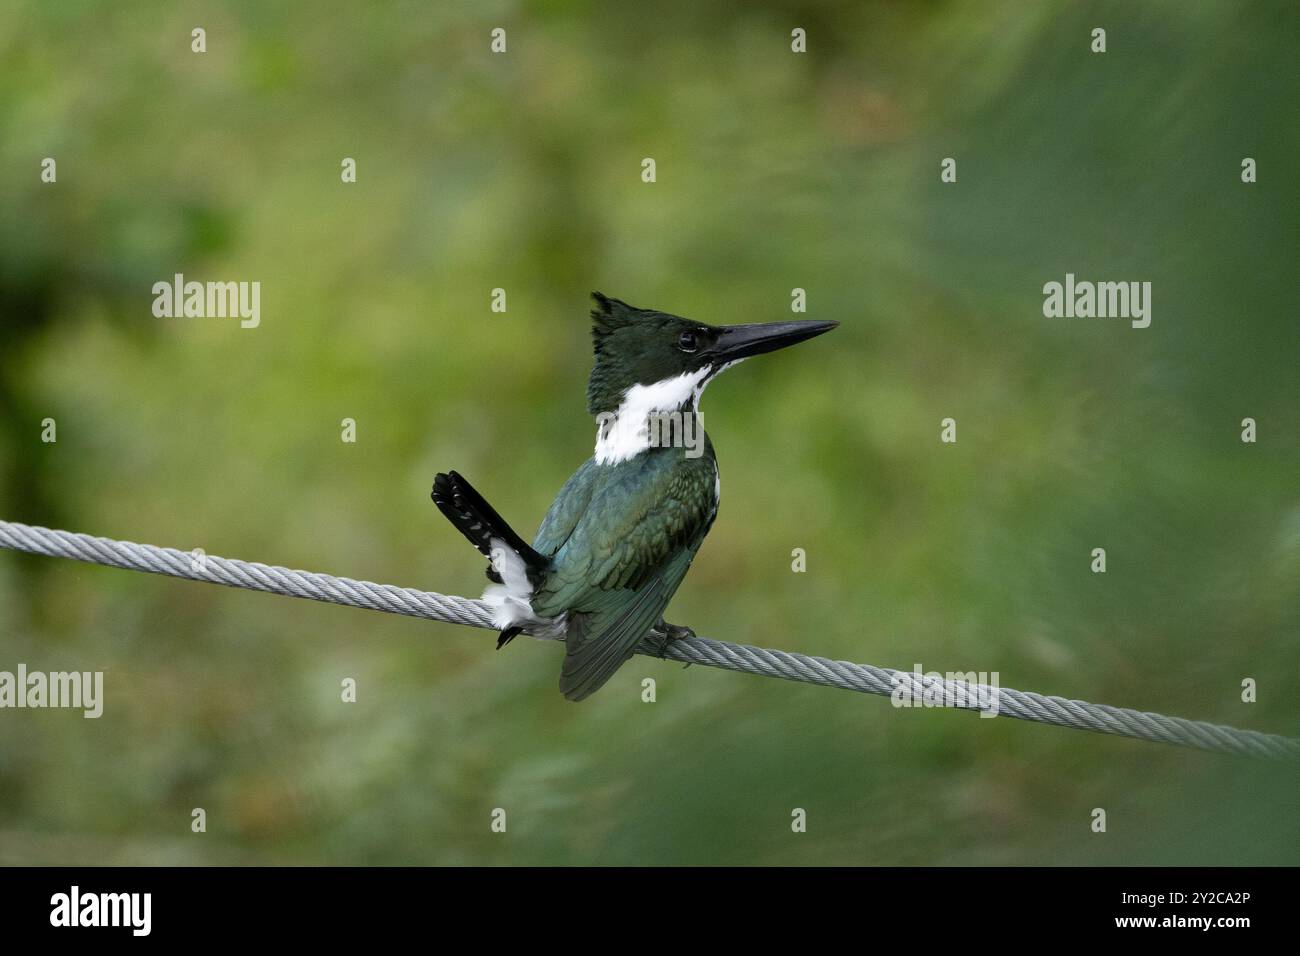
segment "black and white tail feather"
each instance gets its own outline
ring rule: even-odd
[[[563,623],[535,617],[529,599],[550,561],[528,545],[467,481],[455,471],[436,474],[430,497],[442,513],[490,562],[485,574],[494,584],[484,591],[483,600],[494,608],[493,624],[500,629],[498,650],[526,628],[549,629]]]

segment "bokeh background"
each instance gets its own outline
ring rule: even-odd
[[[721,515],[669,613],[707,636],[904,668],[999,671],[1004,686],[1300,734],[1300,381],[1297,9],[1293,3],[660,3],[652,14],[633,5],[563,2],[298,4],[9,0],[0,14],[0,517],[454,593],[478,594],[483,564],[427,499],[434,471],[458,468],[527,535],[593,442],[584,408],[590,290],[714,323],[787,319],[792,288],[808,290],[809,316],[844,323],[832,336],[730,372],[703,404],[723,471]],[[107,709],[98,722],[69,711],[0,711],[0,863],[716,864],[1212,864],[1300,862],[1300,787],[1292,769],[965,713],[895,710],[883,699],[637,658],[591,701],[572,706],[557,694],[560,647],[521,639],[498,654],[486,632],[0,552],[0,668],[105,670]],[[262,325],[152,317],[152,284],[174,275],[262,282]],[[1043,318],[1041,285],[1065,276],[1153,282],[1153,324]],[[958,444],[938,442],[945,416],[958,419]],[[1090,573],[1091,548],[1107,548],[1108,573]],[[191,808],[207,809],[208,833],[190,834]],[[358,703],[340,703],[340,680],[358,679]],[[43,157],[58,160],[58,184],[38,180]],[[1244,416],[1259,421],[1258,444],[1239,441]],[[1094,26],[1108,29],[1108,53],[1089,52]],[[507,29],[508,53],[489,53],[492,28]],[[1258,160],[1259,183],[1239,181],[1244,156]],[[492,808],[508,810],[508,833],[489,832]],[[340,183],[342,157],[358,160],[358,182]],[[492,288],[507,289],[508,313],[489,312]],[[945,156],[958,159],[958,183],[939,182]],[[1092,808],[1108,810],[1107,834],[1089,831]],[[189,52],[193,27],[207,29],[207,54]],[[1258,680],[1258,703],[1240,702],[1242,678]],[[808,54],[789,51],[793,27],[807,30]],[[42,418],[57,419],[58,443],[40,442]],[[793,807],[807,809],[808,833],[790,832]],[[342,418],[357,419],[358,443],[340,441]],[[640,702],[644,676],[658,681],[658,702]],[[658,182],[641,182],[642,158],[656,158]],[[791,573],[794,547],[807,549],[807,573]]]

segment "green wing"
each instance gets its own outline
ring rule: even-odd
[[[631,654],[636,645],[658,621],[685,574],[712,521],[716,506],[712,455],[688,460],[678,448],[648,452],[620,465],[597,466],[588,505],[553,558],[552,567],[533,595],[534,612],[547,616],[568,612],[566,655],[560,688],[569,699],[579,700],[596,691]]]
[[[637,590],[623,589],[604,592],[606,606],[592,612],[570,612],[566,637],[566,654],[560,677],[560,688],[565,697],[575,701],[584,699],[603,685],[623,663],[633,655],[636,645],[658,622],[689,567],[695,550],[682,548]]]
[[[553,556],[567,542],[590,503],[594,490],[600,480],[599,468],[592,457],[586,461],[565,483],[540,525],[533,543],[534,550],[547,557]]]

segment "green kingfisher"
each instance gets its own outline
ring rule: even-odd
[[[583,700],[602,686],[644,638],[653,635],[662,642],[691,635],[690,629],[665,623],[662,616],[717,515],[720,487],[717,460],[698,413],[700,396],[711,379],[744,359],[806,340],[836,327],[833,321],[794,321],[715,327],[667,313],[640,309],[595,292],[592,316],[595,359],[587,390],[588,411],[598,418],[594,454],[566,481],[544,518],[530,547],[464,478],[454,471],[436,476],[431,497],[444,516],[490,561],[483,600],[492,608],[501,648],[520,632],[565,639],[566,651],[560,678],[560,690],[569,700]]]

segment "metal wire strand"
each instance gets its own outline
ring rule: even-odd
[[[1300,739],[1000,687],[990,688],[868,665],[688,636],[664,643],[648,638],[637,647],[637,653],[669,660],[886,696],[898,690],[917,701],[925,697],[960,709],[982,710],[996,694],[997,715],[1217,752],[1289,760],[1300,759]],[[194,580],[475,627],[492,628],[490,610],[479,600],[159,547],[0,520],[0,548]]]

